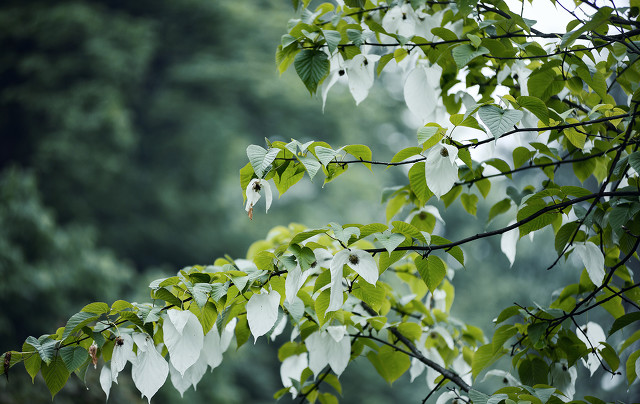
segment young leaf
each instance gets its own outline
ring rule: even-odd
[[[487,105],[479,108],[478,113],[480,118],[489,129],[495,139],[497,139],[506,132],[512,130],[517,123],[522,119],[523,115],[522,111],[509,109],[505,110],[493,105]]]

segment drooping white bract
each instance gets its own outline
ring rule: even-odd
[[[322,89],[321,93],[323,105],[323,112],[324,110],[327,96],[329,91],[333,86],[339,79],[340,77],[344,76],[346,72],[345,67],[345,63],[341,53],[336,51],[329,59],[330,65],[330,72],[328,77],[324,81],[322,85]]]
[[[577,370],[575,366],[569,367],[567,361],[561,358],[560,362],[554,363],[550,371],[552,385],[563,393],[565,397],[561,396],[560,397],[563,401],[567,402],[572,400],[575,393],[575,384],[577,377]]]
[[[308,367],[308,357],[307,353],[300,354],[291,356],[284,359],[281,365],[280,372],[281,379],[284,387],[289,387],[294,399],[297,395],[297,390],[293,386],[292,380],[300,381],[302,372]]]
[[[169,352],[171,364],[182,374],[198,360],[203,346],[204,336],[202,327],[196,316],[189,310],[184,311],[175,309],[171,309],[167,311],[163,326],[164,342]]]
[[[111,371],[108,365],[106,363],[101,370],[99,378],[100,383],[101,387],[102,388],[106,395],[106,400],[108,400],[109,395],[113,380]]]
[[[315,269],[324,268],[329,268],[330,264],[333,259],[333,254],[324,248],[315,248],[314,251],[314,255],[316,259],[316,265]]]
[[[520,381],[510,373],[506,371],[498,369],[492,369],[486,373],[482,380],[484,382],[490,378],[498,378],[502,380],[502,384],[508,386],[517,386],[521,385]],[[552,385],[556,385],[552,383]]]
[[[269,335],[269,337],[273,342],[280,335],[281,335],[285,328],[287,323],[287,316],[285,315],[281,315],[280,317],[279,315],[279,320],[277,320],[275,325],[272,329]]]
[[[266,208],[267,213],[272,201],[272,192],[269,184],[267,180],[263,179],[255,179],[255,178],[251,180],[246,189],[246,193],[247,199],[245,210],[248,212],[250,217],[252,217],[253,208],[261,196],[260,191],[264,188],[265,192]]]
[[[427,366],[417,358],[412,358],[410,371],[411,383],[417,377],[422,374],[426,367],[426,381],[428,389],[433,389],[436,385],[435,380],[441,375],[437,371]],[[427,349],[425,346],[425,341],[428,335],[429,334],[423,334],[417,347],[424,357],[443,367],[446,367],[444,361],[438,351],[434,348]]]
[[[430,310],[437,309],[443,312],[446,312],[446,298],[447,296],[445,290],[437,289],[432,293],[428,291],[425,300],[425,306]]]
[[[223,353],[227,350],[234,335],[234,331],[238,320],[234,317],[226,326],[220,335],[216,326],[213,326],[204,338],[204,342],[202,351],[208,366],[210,366],[212,370],[218,366],[219,366],[223,358]]]
[[[598,247],[594,243],[586,242],[583,244],[578,244],[574,247],[574,251],[581,259],[586,269],[590,279],[596,286],[601,286],[604,280],[605,273],[604,268],[604,256]]]
[[[312,269],[308,269],[303,272],[298,264],[296,267],[288,272],[285,282],[285,287],[286,301],[290,304],[292,304],[298,292],[305,282],[312,271]]]
[[[466,398],[465,396],[462,396],[457,393],[459,392],[453,391],[446,391],[439,396],[435,403],[436,404],[444,404],[453,403],[457,398],[457,401],[468,402],[469,402]]]
[[[460,376],[467,384],[472,385],[472,369],[470,365],[466,362],[461,354],[452,362],[451,366],[452,370]]]
[[[441,90],[439,86],[442,69],[439,65],[430,66],[420,62],[408,75],[404,85],[404,98],[407,106],[411,112],[425,123],[429,122],[436,121],[443,107],[440,106],[440,96]]]
[[[346,367],[349,361],[351,348],[350,339],[347,334],[346,326],[334,326],[332,327],[327,327],[327,331],[317,331],[307,337],[305,342],[309,355],[309,367],[313,372],[316,377],[324,368],[328,364],[335,373],[339,377]]]
[[[260,294],[254,294],[249,300],[246,305],[248,324],[251,332],[254,337],[254,344],[257,340],[257,338],[267,333],[276,323],[278,316],[278,308],[280,300],[280,294],[276,291],[272,291],[268,293],[263,289]]]
[[[336,311],[340,309],[343,303],[343,289],[342,280],[343,268],[345,264],[347,265],[362,277],[368,283],[375,285],[378,278],[378,269],[374,259],[370,254],[363,250],[352,248],[339,251],[333,258],[330,265],[331,281],[331,289],[329,306],[326,312]]]
[[[506,256],[510,262],[510,266],[512,266],[515,260],[516,252],[516,245],[519,239],[519,232],[518,228],[516,228],[506,232],[502,234],[500,246],[502,251]],[[513,221],[509,222],[508,226],[509,226],[517,222]]]
[[[576,336],[586,345],[589,350],[592,348],[598,349],[601,342],[606,342],[606,336],[601,326],[594,322],[589,322],[576,331]],[[599,367],[601,365],[597,353],[589,353],[586,360],[582,359],[583,364],[590,372],[591,377]]]
[[[405,3],[398,7],[391,7],[382,20],[382,27],[389,33],[397,34],[409,39],[415,35],[415,32],[417,17],[411,4]]]
[[[110,365],[111,371],[111,378],[113,382],[117,383],[118,374],[123,370],[127,362],[132,359],[133,353],[133,340],[130,334],[122,334],[116,338],[116,342],[114,346]]]
[[[439,199],[443,195],[450,191],[454,184],[458,179],[458,168],[456,161],[458,150],[456,147],[442,143],[438,143],[430,149],[426,157],[425,166],[425,174],[427,186],[434,194]]]
[[[152,338],[146,334],[138,333],[134,333],[133,338],[138,348],[136,360],[132,364],[132,379],[136,387],[141,393],[143,397],[147,397],[149,404],[151,399],[164,383],[169,373],[169,365],[156,348]]]
[[[193,386],[195,391],[197,385],[207,371],[207,361],[204,355],[200,355],[199,359],[182,374],[170,364],[169,368],[171,381],[174,387],[181,395],[182,398],[184,393],[190,386]]]
[[[375,63],[380,59],[380,55],[370,54],[358,54],[344,63],[349,84],[349,89],[357,105],[358,104],[363,101],[367,96],[371,87],[373,86],[375,74]]]

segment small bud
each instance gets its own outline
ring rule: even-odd
[[[119,336],[118,335],[115,339],[115,344],[119,346],[122,346],[124,343],[123,339]]]
[[[444,157],[448,157],[449,155],[449,154],[448,150],[444,147],[443,147],[440,152],[440,155]]]
[[[366,66],[368,65],[368,60],[366,59],[365,58],[363,63],[365,67]]]
[[[357,255],[353,254],[351,254],[348,259],[351,264],[353,265],[357,265],[359,263],[359,259]]]
[[[562,371],[566,371],[565,372],[568,370],[567,365],[563,363],[562,366]]]
[[[402,16],[402,20],[406,20],[407,18],[407,17],[406,13],[403,13]]]
[[[345,75],[345,71],[344,69],[340,69],[338,72],[339,76],[343,76]]]
[[[315,268],[317,265],[317,261],[315,261],[310,264],[310,268]]]
[[[504,377],[502,381],[503,383],[504,384],[508,384],[508,380],[505,376],[505,379]]]
[[[259,192],[261,189],[260,183],[259,182],[255,182],[253,186],[253,190],[257,192]]]

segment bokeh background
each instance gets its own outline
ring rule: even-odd
[[[386,186],[409,182],[401,169],[373,170],[358,166],[323,188],[321,175],[314,183],[304,180],[275,202],[266,216],[260,203],[251,222],[243,209],[238,170],[247,163],[245,146],[272,140],[323,140],[335,146],[362,143],[370,145],[376,159],[384,160],[415,142],[415,128],[400,101],[378,86],[357,109],[346,88],[334,88],[323,113],[321,100],[311,97],[292,71],[279,78],[274,61],[275,49],[293,12],[290,1],[129,0],[4,0],[0,6],[0,352],[19,348],[27,337],[53,332],[84,305],[95,300],[111,303],[119,297],[142,302],[149,298],[148,283],[192,264],[207,264],[224,254],[242,258],[250,244],[276,225],[297,222],[319,227],[330,222],[385,222],[379,193]],[[495,238],[464,247],[469,265],[456,272],[454,314],[492,334],[491,320],[508,304],[550,300],[549,287],[557,280],[577,279],[576,270],[545,271],[554,252],[549,245],[549,260],[541,260],[540,249],[522,239],[518,259],[511,270]],[[273,395],[281,386],[276,343],[261,341],[255,346],[230,349],[221,367],[206,375],[196,391],[189,390],[183,398],[189,402],[244,403],[274,402]],[[429,392],[421,377],[411,385],[407,373],[390,388],[366,360],[350,367],[341,378],[345,402],[420,402]],[[34,384],[19,365],[0,384],[0,403],[50,402],[50,396],[40,376]],[[67,386],[56,396],[54,403],[103,403],[105,397],[97,381],[98,370],[87,374],[87,385],[72,375]],[[439,231],[452,240],[486,230],[457,203],[442,211],[446,224]],[[111,389],[110,403],[142,402],[128,375]],[[152,402],[178,403],[179,396],[168,381]],[[599,392],[601,373],[586,381],[586,392]],[[629,394],[619,386],[609,392],[628,401]],[[489,203],[480,206],[478,217],[486,219]]]

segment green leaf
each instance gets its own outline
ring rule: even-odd
[[[426,183],[425,168],[425,162],[418,162],[411,167],[408,174],[411,189],[419,200],[421,205],[423,205],[434,195],[428,188]]]
[[[376,238],[383,246],[386,250],[390,253],[399,245],[406,239],[405,235],[389,232],[391,231],[387,230],[376,234]]]
[[[247,318],[246,314],[238,317],[238,321],[235,328],[234,332],[236,339],[237,349],[238,349],[247,342],[251,334],[248,324]]]
[[[297,73],[311,94],[315,93],[319,84],[329,73],[330,65],[327,55],[323,52],[319,50],[314,50],[306,49],[299,52],[296,56],[294,62],[294,66]]]
[[[560,228],[556,234],[555,241],[555,249],[559,255],[564,249],[566,245],[571,238],[578,227],[578,222],[571,222],[567,223]]]
[[[266,170],[268,170],[272,163],[275,159],[280,150],[281,149],[273,148],[268,151],[261,147],[256,145],[249,145],[246,150],[246,154],[255,173],[258,178],[263,178]]]
[[[465,66],[472,60],[479,56],[484,55],[490,53],[488,49],[482,46],[476,49],[475,47],[469,44],[463,44],[456,47],[452,50],[452,55],[455,62],[459,69]]]
[[[492,219],[501,214],[508,212],[511,207],[512,202],[510,198],[505,198],[492,206],[489,212],[487,223],[492,221]]]
[[[521,361],[518,367],[518,372],[521,382],[526,385],[533,386],[537,384],[548,384],[549,367],[545,361],[538,357],[532,356]]]
[[[64,332],[62,336],[62,340],[66,339],[70,335],[74,333],[79,330],[86,325],[100,318],[100,315],[95,314],[92,312],[81,311],[73,315],[68,321],[65,327]],[[109,306],[105,304],[107,309],[107,313],[109,310]]]
[[[479,108],[478,113],[480,118],[489,129],[495,139],[497,139],[506,132],[512,130],[517,123],[522,119],[523,115],[522,111],[509,109],[505,110],[493,105],[487,105]]]
[[[543,228],[555,221],[559,214],[555,211],[549,211],[535,217],[519,227],[520,238],[529,233]],[[530,198],[524,206],[520,208],[517,214],[517,220],[518,222],[528,218],[536,214],[541,210],[545,208],[546,204],[541,200],[532,201]]]
[[[472,215],[475,216],[477,212],[477,207],[478,199],[477,195],[473,194],[463,194],[460,196],[461,202],[465,210]]]
[[[374,366],[378,373],[379,373],[390,385],[409,369],[411,364],[410,358],[405,354],[396,350],[392,347],[385,345],[380,348],[377,353],[372,351],[367,354],[367,357]]]
[[[425,126],[417,130],[417,136],[418,144],[422,144],[425,149],[429,149],[440,141],[444,137],[439,127],[435,126]]]
[[[576,147],[580,149],[583,149],[587,138],[587,134],[579,132],[574,128],[567,128],[563,130],[563,133],[568,140]]]
[[[549,68],[535,71],[530,75],[527,85],[530,96],[534,96],[540,99],[544,102],[554,95],[558,94],[565,86],[565,84],[561,76]]]
[[[637,151],[628,156],[628,161],[631,166],[636,172],[636,173],[640,173],[640,151]]]
[[[352,288],[351,294],[355,297],[361,300],[366,303],[377,312],[380,310],[384,301],[386,296],[384,287],[380,286],[375,286],[370,284],[362,279],[358,279],[356,286]]]
[[[81,311],[83,312],[87,312],[91,313],[98,314],[108,313],[110,310],[110,308],[108,304],[101,302],[95,302],[87,305],[83,307]]]
[[[446,267],[444,262],[438,257],[434,255],[429,255],[426,259],[419,256],[414,259],[415,264],[423,280],[431,292],[433,293],[446,276]]]
[[[352,155],[357,159],[364,161],[371,161],[372,157],[371,151],[369,147],[364,145],[348,145],[343,148],[344,151]],[[367,168],[371,169],[371,163],[363,163]]]
[[[445,249],[449,255],[455,259],[464,267],[464,254],[462,250],[459,246],[453,246],[455,247]],[[431,238],[431,245],[434,246],[439,245],[450,244],[451,241],[440,236],[432,235]]]
[[[530,150],[521,146],[514,149],[512,154],[513,156],[514,168],[516,169],[520,167],[532,158],[533,154]]]
[[[34,382],[35,378],[39,371],[41,367],[42,361],[40,356],[37,352],[33,346],[25,342],[22,347],[23,355],[23,363],[27,372],[32,378],[32,383]]]
[[[519,96],[517,99],[517,103],[528,110],[532,113],[541,121],[547,125],[549,125],[549,112],[548,108],[543,101],[539,98],[531,96]]]
[[[30,345],[35,348],[39,355],[42,360],[47,364],[51,363],[52,360],[55,354],[55,348],[58,341],[51,339],[47,336],[42,336],[37,339],[31,336],[26,339],[26,343]]]
[[[493,345],[490,343],[479,347],[474,354],[472,362],[472,376],[474,380],[475,380],[482,370],[483,370],[496,360],[497,360],[498,356],[494,354]]]
[[[638,378],[638,374],[636,370],[637,366],[636,363],[639,359],[640,355],[640,349],[630,354],[627,360],[625,368],[626,368],[626,373],[629,387]]]
[[[609,331],[608,336],[610,336],[619,330],[627,326],[632,323],[640,320],[640,312],[633,312],[624,315],[616,319],[611,327]]]
[[[328,163],[335,158],[338,152],[332,149],[321,146],[317,146],[314,148],[314,152],[319,161],[321,162],[324,167],[327,167]]]
[[[395,163],[403,161],[409,158],[410,157],[416,156],[420,154],[422,150],[420,147],[409,147],[399,151],[399,152],[394,155],[390,162]]]
[[[48,364],[44,364],[41,369],[44,380],[53,398],[60,390],[65,385],[70,373],[65,364],[60,356],[58,356]]]
[[[325,39],[328,48],[331,54],[332,53],[333,53],[337,47],[340,42],[342,37],[341,36],[340,32],[332,30],[322,30],[322,33]]]
[[[83,364],[89,357],[88,351],[80,346],[68,346],[60,349],[59,353],[66,367],[69,372],[73,372]]]

